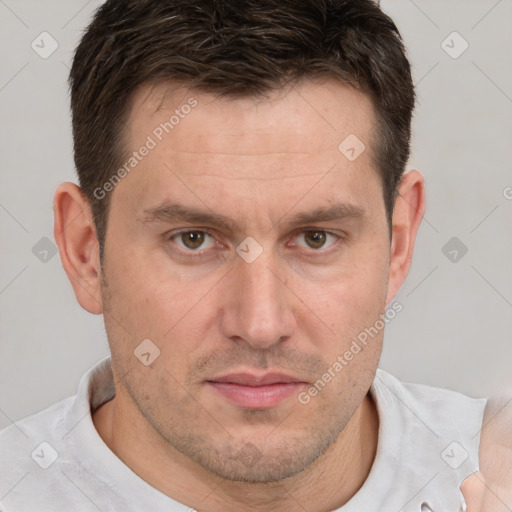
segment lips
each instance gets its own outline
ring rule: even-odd
[[[206,382],[207,385],[231,403],[245,409],[266,409],[276,407],[286,399],[299,392],[307,383],[295,377],[281,373],[274,372],[260,375],[245,373],[236,373],[214,378]]]
[[[236,373],[212,379],[210,382],[216,382],[231,383],[246,386],[261,386],[282,383],[292,383],[301,382],[300,379],[281,373],[269,373],[258,376],[253,374],[243,373]]]

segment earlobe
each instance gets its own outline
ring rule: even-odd
[[[398,189],[398,196],[396,200],[393,215],[392,239],[390,253],[388,280],[388,292],[385,305],[389,304],[399,290],[406,278],[410,269],[413,254],[416,235],[425,211],[425,201],[424,178],[418,171],[408,171],[403,177]]]
[[[99,250],[94,223],[90,207],[79,186],[68,182],[62,184],[57,188],[54,198],[54,235],[58,246],[62,264],[73,287],[76,298],[82,307],[89,312],[95,314],[101,314],[103,310],[101,298]]]

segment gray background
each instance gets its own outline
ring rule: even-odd
[[[512,244],[511,221],[512,198],[511,152],[512,132],[512,0],[383,0],[382,8],[394,18],[408,47],[419,98],[414,124],[413,155],[409,167],[421,170],[426,179],[427,211],[419,233],[412,271],[397,297],[404,309],[387,327],[381,367],[406,380],[455,389],[474,396],[486,396],[512,386],[512,324]],[[99,1],[0,0],[0,101],[2,134],[0,138],[0,222],[1,244],[0,289],[0,428],[74,393],[80,376],[109,351],[101,316],[92,316],[79,307],[57,254],[47,253],[45,263],[35,255],[46,247],[43,236],[53,241],[52,199],[56,186],[63,181],[75,181],[66,79],[74,48]],[[42,46],[40,34],[46,30],[60,45],[46,60],[31,48],[32,40]],[[456,59],[465,42],[453,33],[458,32],[470,46]],[[458,246],[441,249],[455,235]],[[453,262],[448,257],[455,247],[459,261]],[[47,38],[43,50],[52,48]],[[461,244],[468,248],[461,258]]]

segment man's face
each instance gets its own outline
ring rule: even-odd
[[[376,120],[369,99],[352,88],[334,81],[308,82],[262,100],[220,98],[183,89],[142,88],[134,96],[129,117],[127,139],[131,153],[146,144],[151,150],[113,190],[105,246],[103,304],[117,390],[117,400],[136,411],[169,445],[208,470],[231,480],[266,482],[288,477],[306,468],[333,443],[362,402],[372,381],[381,351],[382,331],[339,369],[335,364],[349,349],[359,333],[374,325],[386,307],[390,243],[381,182],[370,156]],[[248,374],[258,377],[277,372],[300,381],[255,387],[231,374]],[[165,207],[177,203],[215,218],[179,220],[165,213]],[[351,149],[340,152],[339,144],[354,133],[367,147],[354,161]],[[326,221],[317,213],[339,204],[338,217]],[[306,403],[304,395],[320,378],[326,384]],[[133,354],[144,351],[143,362],[157,356],[156,346],[161,353],[148,367]],[[172,129],[160,127],[174,115]],[[312,219],[296,218],[316,211]],[[330,369],[331,379],[322,377]]]

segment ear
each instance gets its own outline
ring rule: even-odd
[[[425,201],[424,178],[418,171],[409,171],[403,176],[398,188],[398,196],[395,203],[392,224],[392,236],[388,274],[388,291],[385,305],[389,304],[399,290],[408,274],[411,265],[416,234],[424,214],[425,208]]]
[[[95,314],[101,314],[103,310],[101,297],[99,249],[93,217],[88,202],[84,196],[80,187],[75,184],[67,182],[62,184],[57,188],[54,199],[54,236],[57,243],[63,267],[73,287],[76,298],[82,307],[89,312]]]

